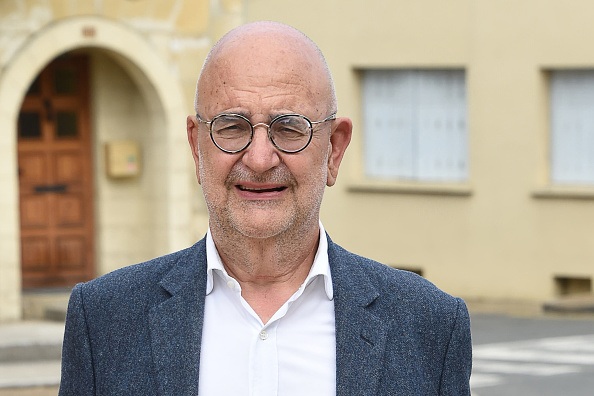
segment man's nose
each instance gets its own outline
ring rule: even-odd
[[[252,141],[245,151],[242,157],[242,160],[245,165],[257,173],[263,173],[272,168],[280,164],[279,152],[270,139],[268,135],[268,127],[264,124],[256,124],[254,127],[254,132]]]

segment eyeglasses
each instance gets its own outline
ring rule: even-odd
[[[285,153],[296,153],[305,149],[312,139],[314,125],[336,119],[336,113],[320,121],[312,122],[307,117],[297,114],[286,114],[275,117],[269,124],[263,123],[252,124],[248,118],[238,114],[221,114],[216,116],[210,121],[203,121],[197,113],[196,117],[199,122],[209,125],[211,138],[214,144],[221,150],[227,153],[237,153],[247,148],[253,140],[254,128],[261,125],[267,127],[268,137],[276,148]]]

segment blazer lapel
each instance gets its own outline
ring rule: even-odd
[[[369,311],[369,307],[381,294],[369,280],[352,256],[335,244],[328,237],[328,251],[334,290],[336,334],[336,363],[337,367],[336,392],[337,396],[363,395],[377,395],[381,373],[382,361],[389,327]]]
[[[150,311],[149,318],[153,356],[157,379],[159,386],[158,393],[162,395],[179,394],[198,394],[199,365],[206,281],[206,263],[205,242],[202,240],[191,248],[187,250],[185,255],[177,262],[173,264],[171,269],[163,278],[160,283],[161,287],[168,292],[171,296]]]

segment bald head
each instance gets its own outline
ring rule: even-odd
[[[218,41],[207,56],[198,81],[195,100],[195,110],[202,115],[208,104],[214,100],[224,100],[234,88],[241,90],[248,88],[247,84],[253,84],[255,88],[269,84],[276,87],[283,86],[289,91],[293,90],[294,94],[306,94],[309,101],[315,101],[320,115],[335,113],[337,108],[335,89],[329,69],[322,53],[314,42],[298,30],[286,25],[275,22],[256,22],[241,26],[229,32]],[[263,95],[268,94],[262,90]]]

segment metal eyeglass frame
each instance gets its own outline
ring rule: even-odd
[[[208,125],[211,139],[217,148],[224,152],[232,154],[238,153],[246,149],[252,142],[254,134],[254,128],[258,126],[267,126],[267,133],[270,140],[276,148],[282,152],[291,154],[303,151],[311,142],[313,135],[313,126],[319,124],[336,119],[336,112],[321,121],[312,121],[305,116],[298,114],[283,114],[271,119],[270,124],[262,123],[252,124],[249,119],[239,114],[231,113],[223,113],[214,117],[209,121],[202,120],[198,114],[196,114],[197,121]],[[300,117],[307,121],[310,129],[309,138],[306,144],[301,148],[297,150],[286,150],[278,146],[272,137],[271,130],[271,125],[276,121],[289,116],[295,116]],[[241,149],[235,150],[227,150],[219,146],[216,142],[212,133],[212,126],[214,121],[219,118],[225,116],[233,116],[238,117],[246,121],[250,127],[250,137],[248,142]]]

